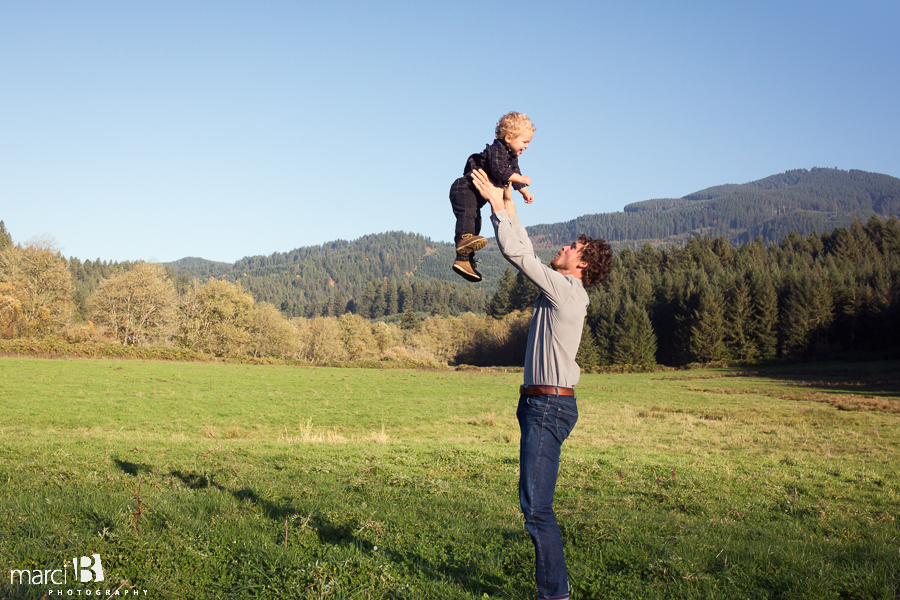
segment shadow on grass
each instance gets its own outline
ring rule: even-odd
[[[136,476],[144,474],[149,474],[152,472],[152,468],[148,465],[141,463],[135,463],[118,459],[114,459],[116,466],[125,473],[132,476]]]
[[[764,367],[751,375],[787,383],[804,388],[813,388],[832,393],[838,393],[900,399],[900,364],[894,361],[881,361],[866,363],[809,363],[779,367]]]
[[[830,404],[839,410],[856,411],[871,411],[900,414],[900,365],[895,360],[864,363],[809,363],[794,365],[757,367],[752,369],[717,372],[692,372],[664,375],[661,379],[684,380],[706,380],[704,385],[716,379],[731,378],[757,379],[783,385],[779,388],[768,387],[743,389],[735,388],[719,388],[709,385],[702,391],[712,391],[729,394],[748,394],[759,393],[788,400],[825,403]]]
[[[268,518],[278,523],[287,525],[302,515],[310,516],[301,526],[313,529],[320,543],[324,545],[351,547],[368,554],[376,551],[373,543],[356,534],[366,525],[356,518],[342,519],[326,514],[311,506],[297,506],[290,502],[280,503],[261,497],[251,488],[231,489],[217,482],[213,474],[186,472],[176,470],[169,473],[191,490],[213,488],[230,495],[242,502],[252,503]],[[462,588],[492,595],[501,593],[504,585],[504,578],[483,570],[464,559],[453,558],[453,552],[448,552],[450,558],[440,562],[431,561],[414,552],[396,551],[382,545],[377,552],[388,557],[398,570],[404,571],[411,575],[425,576],[437,582],[453,581]]]

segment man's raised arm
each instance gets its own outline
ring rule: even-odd
[[[494,226],[498,245],[503,256],[543,291],[554,304],[559,305],[571,292],[571,285],[565,277],[546,266],[536,255],[531,242],[515,211],[515,205],[512,199],[512,186],[502,189],[492,184],[483,171],[473,171],[472,176],[474,184],[481,194],[491,205],[493,213],[491,219]],[[501,215],[501,211],[506,211],[506,216]]]

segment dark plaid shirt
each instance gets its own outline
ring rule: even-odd
[[[499,187],[504,187],[508,185],[510,176],[514,174],[522,175],[518,165],[518,158],[510,149],[504,140],[497,138],[492,144],[487,145],[483,152],[469,156],[464,171],[464,176],[468,176],[473,171],[480,168],[484,170],[493,184]],[[513,183],[513,187],[517,190],[527,187],[520,183]]]

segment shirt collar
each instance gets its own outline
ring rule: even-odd
[[[505,140],[499,138],[495,138],[495,144],[499,144],[505,149],[507,153],[510,158],[517,158]]]

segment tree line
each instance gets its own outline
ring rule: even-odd
[[[58,339],[72,343],[111,342],[134,347],[175,346],[213,357],[277,358],[319,364],[347,361],[394,361],[402,364],[436,366],[460,362],[485,364],[495,358],[508,363],[517,358],[503,354],[512,348],[515,353],[524,340],[512,344],[509,337],[527,332],[527,315],[517,313],[498,320],[467,312],[458,316],[449,314],[449,297],[427,298],[434,289],[414,282],[395,288],[380,283],[369,286],[375,301],[368,310],[372,316],[393,306],[405,305],[404,319],[390,323],[369,319],[349,311],[331,316],[289,318],[272,304],[261,302],[240,284],[211,277],[204,280],[186,278],[159,264],[66,261],[52,244],[38,241],[15,245],[0,221],[0,338]],[[414,310],[430,304],[444,303],[446,310],[430,315]]]
[[[260,299],[240,283],[214,277],[192,278],[157,264],[66,260],[47,243],[14,244],[0,221],[0,338],[55,337],[72,341],[105,340],[133,346],[174,345],[213,356],[279,357],[317,363],[347,360],[402,360],[425,364],[522,365],[530,310],[538,289],[525,277],[506,268],[491,298],[483,297],[477,314],[450,289],[411,279],[369,281],[353,302],[336,301],[322,314],[296,318]],[[693,237],[686,245],[657,249],[647,244],[637,251],[626,248],[616,254],[610,278],[591,290],[587,320],[577,361],[587,370],[615,364],[676,366],[717,361],[747,363],[806,360],[852,353],[897,353],[900,342],[900,225],[896,216],[886,221],[876,216],[823,234],[790,234],[777,245],[765,245],[761,239],[736,247],[723,237]]]
[[[628,364],[680,366],[696,362],[725,361],[747,363],[806,360],[864,352],[896,355],[900,347],[900,223],[895,216],[886,222],[875,215],[864,225],[859,221],[820,235],[790,233],[780,244],[767,247],[759,239],[739,247],[732,246],[725,238],[695,237],[685,246],[658,250],[647,244],[637,252],[626,248],[616,255],[609,280],[593,289],[580,355],[583,366],[590,368],[613,364]]]

